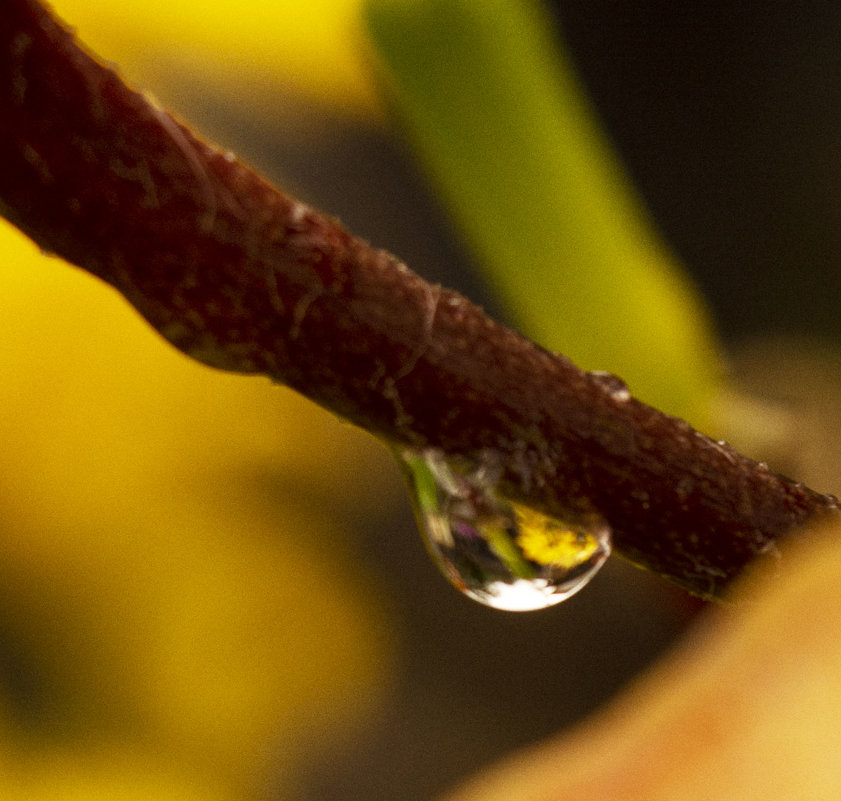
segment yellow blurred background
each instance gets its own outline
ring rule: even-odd
[[[353,551],[351,530],[362,521],[369,525],[397,502],[398,478],[378,444],[269,380],[226,375],[200,366],[168,347],[112,290],[74,269],[46,257],[4,222],[0,227],[1,441],[0,673],[5,684],[0,764],[0,795],[5,798],[215,798],[298,797],[291,784],[303,753],[322,750],[380,704],[393,659],[388,610]],[[371,112],[373,95],[363,79],[357,51],[346,39],[358,2],[285,3],[115,4],[68,1],[55,7],[97,54],[116,63],[130,82],[164,96],[200,79],[222,96],[265,108],[282,93],[304,94],[357,115]]]
[[[393,658],[385,629],[387,610],[350,551],[352,526],[343,508],[355,509],[356,520],[373,519],[395,502],[397,483],[378,444],[268,380],[229,375],[201,367],[167,346],[115,292],[81,272],[43,255],[5,224],[0,231],[0,315],[3,319],[0,481],[3,557],[0,561],[0,630],[3,640],[9,739],[21,747],[38,742],[82,749],[63,764],[84,765],[89,745],[95,756],[117,744],[166,769],[213,779],[225,797],[253,797],[253,782],[284,774],[305,747],[322,746],[374,702]]]
[[[367,118],[380,106],[366,65],[359,16],[363,0],[312,0],[306,3],[265,0],[249,0],[236,4],[226,0],[211,0],[201,3],[166,3],[147,0],[119,8],[97,0],[61,0],[52,6],[61,17],[74,25],[80,38],[100,57],[114,61],[128,81],[160,93],[163,98],[175,87],[201,80],[205,88],[224,94],[227,103],[241,104],[252,115],[262,110],[269,115],[281,95],[301,96],[330,106],[340,113]]]

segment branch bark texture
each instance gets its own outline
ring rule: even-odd
[[[503,487],[513,499],[568,520],[598,512],[612,526],[616,551],[703,596],[714,597],[755,556],[776,553],[775,541],[811,519],[838,512],[837,501],[784,478],[631,397],[617,378],[583,371],[498,324],[459,294],[425,282],[396,258],[356,238],[334,220],[281,193],[232,156],[205,143],[92,57],[35,0],[3,0],[0,28],[0,212],[43,248],[100,277],[120,291],[165,338],[188,355],[220,369],[265,375],[300,392],[344,418],[401,447],[430,448],[475,460],[491,452],[504,468]]]

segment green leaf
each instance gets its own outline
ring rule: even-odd
[[[421,160],[457,226],[520,330],[544,346],[564,353],[584,368],[613,371],[625,379],[637,397],[702,426],[709,422],[710,403],[720,381],[717,347],[703,304],[656,232],[598,125],[555,39],[551,25],[538,6],[524,0],[412,0],[369,0],[364,15],[390,97]]]

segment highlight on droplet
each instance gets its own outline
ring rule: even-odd
[[[553,606],[581,590],[601,568],[611,551],[611,531],[601,519],[593,519],[585,526],[566,523],[506,499],[496,490],[501,472],[491,463],[475,464],[455,463],[437,449],[406,450],[398,451],[398,458],[404,468],[424,541],[433,558],[449,582],[467,596],[487,606],[508,611],[529,611]]]

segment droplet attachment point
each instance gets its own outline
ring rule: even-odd
[[[555,605],[582,589],[598,571],[611,552],[610,528],[603,522],[592,522],[585,527],[565,523],[508,500],[497,493],[498,471],[489,465],[456,466],[438,450],[427,449],[422,451],[406,450],[398,454],[405,467],[421,529],[428,549],[447,579],[467,596],[487,606],[509,611],[530,611]]]

